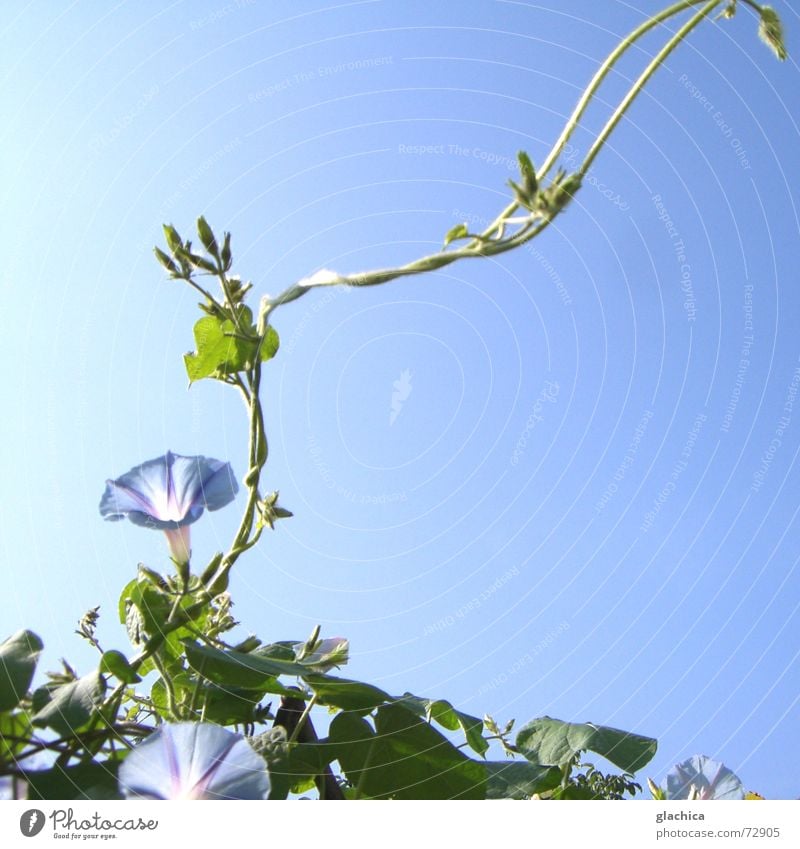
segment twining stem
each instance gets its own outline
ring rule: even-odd
[[[354,275],[329,275],[296,283],[274,298],[263,298],[258,321],[259,338],[264,341],[271,312],[278,307],[298,299],[311,289],[326,285],[371,286],[408,276],[435,271],[459,260],[495,256],[518,247],[541,233],[559,213],[641,90],[679,43],[724,0],[679,0],[635,28],[622,39],[597,70],[579,99],[559,136],[536,175],[538,186],[554,165],[598,90],[620,57],[647,33],[673,16],[704,3],[701,9],[674,34],[634,82],[594,141],[573,179],[572,187],[558,203],[540,208],[530,205],[521,219],[508,220],[521,206],[519,199],[508,205],[483,232],[472,237],[458,248],[447,248],[395,268],[378,269]],[[266,461],[267,445],[259,394],[261,371],[261,355],[256,355],[252,366],[247,373],[247,383],[239,379],[238,384],[249,411],[250,448],[248,472],[245,479],[248,490],[247,502],[241,522],[228,552],[222,559],[218,575],[224,579],[240,554],[254,544],[261,530],[252,533],[260,496],[258,489],[261,471]],[[235,306],[221,269],[220,275],[230,310],[235,315]],[[506,225],[521,225],[511,236],[504,237]],[[558,176],[553,184],[540,192],[557,191]]]
[[[11,735],[4,735],[4,739],[10,744],[26,745],[30,743],[30,748],[25,750],[14,756],[15,762],[19,762],[45,751],[53,751],[68,755],[72,751],[75,738],[66,736],[55,740],[44,741]],[[95,739],[103,741],[112,733],[116,736],[117,741],[131,747],[124,735],[147,736],[154,730],[152,727],[132,722],[120,722],[113,725],[91,731],[84,732],[81,736],[84,742]],[[20,770],[19,774],[24,776],[25,772]],[[7,772],[3,774],[12,774],[12,772]]]
[[[172,680],[159,656],[158,652],[153,652],[152,657],[154,665],[159,673],[164,685],[168,712],[176,721],[181,718],[177,713],[177,704],[174,690]]]
[[[261,373],[260,344],[255,356],[255,361],[250,372],[247,389],[242,385],[242,393],[248,406],[249,414],[249,430],[250,436],[248,472],[245,479],[248,487],[248,497],[244,513],[230,549],[223,559],[221,571],[223,575],[230,570],[239,555],[251,546],[251,536],[259,495],[258,485],[261,471],[268,457],[268,448],[262,410],[259,397]]]
[[[608,74],[622,55],[640,38],[652,29],[671,17],[691,7],[705,2],[705,0],[682,0],[652,17],[630,32],[608,56],[598,69],[578,101],[563,130],[537,173],[539,181],[547,174],[557,159],[572,134],[593,97]],[[637,88],[638,82],[630,91],[634,92]],[[717,4],[722,0],[716,0]]]
[[[288,741],[290,743],[296,742],[309,716],[312,709],[315,705],[317,701],[318,695],[315,693],[309,700],[296,724]]]
[[[722,0],[709,0],[704,7],[682,26],[652,60],[636,81],[607,122],[595,140],[579,170],[580,174],[585,174],[598,154],[610,135],[618,124],[630,105],[650,78],[683,39],[717,7]]]
[[[381,284],[402,277],[435,271],[461,259],[492,256],[514,249],[537,235],[550,224],[558,210],[551,215],[538,215],[533,212],[525,219],[522,228],[511,237],[501,238],[508,220],[520,207],[520,202],[514,201],[505,208],[484,231],[459,248],[443,250],[395,268],[380,269],[352,275],[333,275],[318,281],[306,281],[294,284],[275,297],[262,302],[260,323],[264,323],[274,309],[297,299],[313,288],[329,285],[368,286]],[[577,104],[560,135],[537,174],[537,179],[541,180],[553,166],[596,92],[620,56],[645,34],[674,15],[700,4],[705,0],[680,0],[638,26],[621,41],[596,72]],[[596,157],[636,97],[653,74],[681,41],[724,0],[708,0],[700,11],[675,33],[633,84],[595,140],[577,172],[578,177],[585,175]]]

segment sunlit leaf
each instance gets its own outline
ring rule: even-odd
[[[21,630],[0,644],[0,711],[10,710],[19,704],[20,700],[25,697],[32,680],[38,659],[43,646],[41,639],[31,631]]]
[[[655,754],[657,746],[655,739],[589,723],[578,724],[565,722],[547,717],[543,717],[526,724],[519,732],[516,739],[516,745],[529,761],[538,764],[565,766],[581,751],[592,751],[604,757],[612,763],[627,772],[634,773],[648,763]]]
[[[105,679],[97,670],[79,679],[51,688],[41,688],[35,692],[45,702],[34,714],[32,721],[35,726],[51,728],[64,735],[72,734],[86,724],[103,699],[106,689]]]
[[[320,704],[327,705],[350,711],[368,711],[392,699],[385,691],[372,685],[352,680],[325,675],[308,673],[306,669],[304,679],[317,696],[317,700]]]
[[[140,677],[130,665],[127,659],[121,652],[115,650],[111,650],[104,653],[101,659],[100,672],[107,673],[114,675],[120,681],[127,684],[133,684],[142,681]]]
[[[359,791],[372,798],[423,799],[483,799],[486,792],[486,770],[483,764],[467,757],[429,724],[398,704],[387,704],[378,709],[374,728],[364,719],[349,713],[339,714],[331,724],[329,741],[337,746],[338,759],[347,777]]]
[[[543,766],[521,761],[504,761],[494,762],[490,761],[485,763],[487,775],[486,799],[529,799],[535,794],[550,791],[558,785],[562,776],[561,771],[556,766]]]

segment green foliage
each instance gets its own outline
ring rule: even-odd
[[[279,337],[274,328],[268,327],[262,342],[253,323],[252,311],[248,307],[240,306],[235,309],[235,319],[207,316],[198,320],[194,327],[196,352],[183,355],[187,373],[191,382],[206,378],[219,379],[245,371],[251,367],[259,355],[262,362],[273,358],[279,348]]]
[[[42,640],[31,631],[23,630],[13,635],[0,644],[0,712],[15,708],[25,696],[32,681],[39,655],[43,648]]]
[[[131,666],[124,654],[116,650],[112,650],[104,653],[101,659],[100,668],[101,673],[109,674],[114,676],[120,681],[126,684],[133,684],[141,682],[141,678]]]
[[[656,753],[657,743],[655,739],[589,723],[575,724],[546,717],[542,717],[527,724],[519,731],[516,741],[517,748],[529,761],[566,767],[583,751],[591,751],[601,755],[615,765],[630,773],[636,772],[648,763]]]
[[[399,704],[387,704],[377,710],[373,727],[366,719],[347,712],[338,715],[331,724],[329,741],[336,747],[337,757],[348,779],[356,789],[357,795],[372,798],[418,799],[483,799],[486,793],[486,770],[484,765],[465,756],[435,729]]]
[[[316,695],[318,703],[346,711],[367,712],[385,703],[391,701],[391,697],[384,691],[372,685],[327,675],[311,673],[305,676],[306,681]]]
[[[444,247],[448,246],[451,242],[462,239],[467,238],[469,234],[467,223],[459,223],[449,230],[446,234],[444,240]]]
[[[67,767],[58,764],[51,769],[25,772],[25,778],[29,800],[78,799],[95,800],[120,798],[117,782],[117,773],[119,762],[113,759],[100,762],[81,763]]]
[[[31,721],[35,727],[51,728],[62,735],[75,734],[87,725],[102,701],[106,690],[106,681],[97,670],[76,680],[60,683],[44,685],[36,690],[33,695],[34,714]]]
[[[408,693],[396,700],[406,708],[425,718],[429,722],[433,721],[449,731],[463,731],[467,745],[479,755],[483,756],[489,747],[489,742],[483,737],[484,721],[478,718],[457,710],[446,700],[435,700],[421,698]]]
[[[221,686],[237,687],[252,693],[291,695],[295,693],[277,680],[280,675],[300,675],[306,670],[298,664],[264,657],[254,653],[244,653],[229,649],[223,650],[187,639],[183,642],[188,665],[205,679]]]
[[[0,714],[0,767],[6,764],[11,764],[22,751],[33,733],[33,727],[26,713],[6,713]]]
[[[463,250],[443,250],[399,267],[346,276],[326,270],[296,283],[273,299],[263,298],[257,317],[244,302],[251,286],[229,273],[233,262],[230,232],[218,239],[203,215],[196,222],[200,253],[170,224],[163,225],[167,251],[155,247],[155,258],[173,279],[181,279],[200,294],[202,315],[193,327],[195,350],[183,357],[189,380],[214,379],[237,387],[248,410],[249,437],[245,508],[232,544],[192,575],[188,564],[167,578],[142,565],[121,593],[118,612],[134,650],[130,657],[118,650],[103,651],[95,634],[98,607],[83,616],[76,631],[100,653],[98,668],[80,678],[68,665],[29,695],[42,643],[31,631],[21,631],[0,644],[0,773],[27,781],[29,798],[115,798],[117,768],[126,751],[118,742],[137,743],[162,722],[203,721],[243,728],[269,767],[273,799],[316,789],[327,798],[426,799],[620,799],[641,789],[632,776],[654,757],[656,740],[592,723],[569,723],[543,716],[526,724],[510,743],[513,720],[501,728],[489,715],[482,720],[458,710],[449,701],[406,694],[396,698],[375,685],[321,672],[347,661],[347,642],[337,638],[317,654],[319,629],[305,643],[286,641],[264,644],[253,634],[231,646],[222,638],[236,626],[227,589],[229,573],[240,555],[256,545],[263,530],[293,514],[278,504],[278,492],[265,493],[260,481],[268,453],[260,396],[261,365],[277,355],[280,338],[269,322],[274,310],[323,285],[365,286],[439,269],[465,256],[490,256],[514,249],[538,235],[568,205],[597,154],[654,68],[711,9],[707,6],[671,40],[626,95],[575,172],[549,174],[606,74],[596,74],[538,174],[527,152],[518,152],[519,182],[511,181],[512,201],[480,235],[470,233],[466,223],[457,224],[445,235],[444,248],[456,241],[471,240]],[[761,37],[781,60],[787,58],[782,26],[774,9],[757,7]],[[614,59],[650,29],[689,7],[678,3],[643,24],[619,44]],[[607,775],[580,760],[584,752],[594,752],[624,771]],[[52,769],[30,770],[25,761],[47,749],[57,758]],[[319,740],[312,716],[320,708],[332,715],[327,736]],[[525,760],[486,761],[491,740],[513,758],[521,754]],[[736,10],[736,0],[729,0],[722,14],[730,18]],[[261,703],[270,695],[280,707]],[[216,295],[204,284],[215,279]]]
[[[533,796],[547,792],[557,787],[562,778],[562,772],[558,767],[539,765],[527,762],[513,761],[501,761],[499,762],[487,762],[485,766],[487,773],[486,799],[529,799]]]
[[[571,790],[576,794],[583,795],[568,795],[561,798],[583,798],[595,800],[620,800],[630,796],[635,796],[637,792],[641,792],[641,785],[633,781],[633,775],[627,772],[620,774],[605,774],[598,770],[591,764],[586,764],[583,771],[570,777],[570,782],[564,792]]]

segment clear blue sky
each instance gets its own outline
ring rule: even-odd
[[[755,19],[743,8],[734,20],[704,26],[670,59],[621,127],[568,212],[526,251],[364,291],[312,293],[275,316],[284,347],[267,370],[265,404],[272,445],[268,483],[295,514],[238,565],[232,584],[238,619],[265,640],[304,638],[315,624],[352,640],[352,672],[393,691],[448,698],[470,712],[524,721],[542,714],[607,724],[659,737],[660,749],[647,773],[660,781],[671,764],[697,752],[722,759],[752,788],[774,799],[800,795],[796,766],[786,755],[800,748],[800,539],[797,521],[800,435],[798,304],[798,69],[793,57],[781,66],[757,40]],[[410,260],[435,247],[454,223],[490,219],[505,205],[515,152],[523,147],[540,163],[584,84],[621,35],[662,4],[654,2],[316,2],[6,3],[1,30],[3,113],[0,217],[4,261],[2,547],[3,635],[27,626],[44,636],[48,669],[63,656],[87,670],[94,655],[71,631],[85,610],[99,604],[104,647],[126,647],[114,614],[118,593],[140,561],[167,568],[162,537],[126,523],[104,524],[96,511],[105,480],[167,450],[231,460],[239,476],[245,472],[245,421],[240,401],[223,386],[205,381],[188,391],[181,355],[191,348],[196,298],[163,275],[150,254],[165,220],[187,235],[201,212],[215,228],[233,230],[235,267],[260,297],[322,267],[351,272]],[[657,42],[654,38],[622,64],[573,144],[580,153]],[[241,501],[194,526],[194,556],[200,561],[231,539]],[[793,50],[798,13],[779,0]]]

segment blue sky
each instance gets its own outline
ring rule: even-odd
[[[784,756],[800,744],[798,479],[800,350],[797,329],[799,71],[793,58],[779,65],[755,36],[756,20],[743,8],[734,20],[702,26],[657,75],[599,157],[576,200],[544,235],[516,253],[362,291],[319,290],[276,313],[283,348],[266,370],[265,407],[272,448],[267,483],[294,514],[238,565],[231,584],[239,620],[265,640],[304,638],[315,624],[352,640],[351,672],[393,691],[448,698],[467,711],[523,722],[539,715],[602,723],[659,737],[659,753],[646,773],[660,780],[672,764],[697,752],[722,759],[753,789],[775,799],[800,795],[796,771]],[[188,390],[182,363],[197,312],[191,291],[165,279],[150,253],[166,220],[188,235],[198,214],[233,234],[235,270],[254,283],[254,300],[325,266],[346,273],[408,261],[434,249],[454,223],[490,221],[506,203],[518,148],[541,163],[585,83],[618,38],[661,4],[566,2],[210,2],[9,5],[0,31],[4,99],[2,201],[5,372],[2,498],[3,635],[27,626],[44,636],[48,669],[63,655],[83,669],[95,659],[72,631],[84,610],[99,604],[104,647],[126,647],[113,610],[138,561],[168,567],[161,535],[101,520],[96,510],[105,480],[167,450],[229,459],[240,476],[246,470],[245,420],[239,399],[208,380]],[[660,40],[651,37],[620,64],[563,159],[575,163]],[[194,553],[199,561],[226,545],[237,524],[235,504],[194,526]],[[777,2],[793,49],[799,15],[786,2]]]

